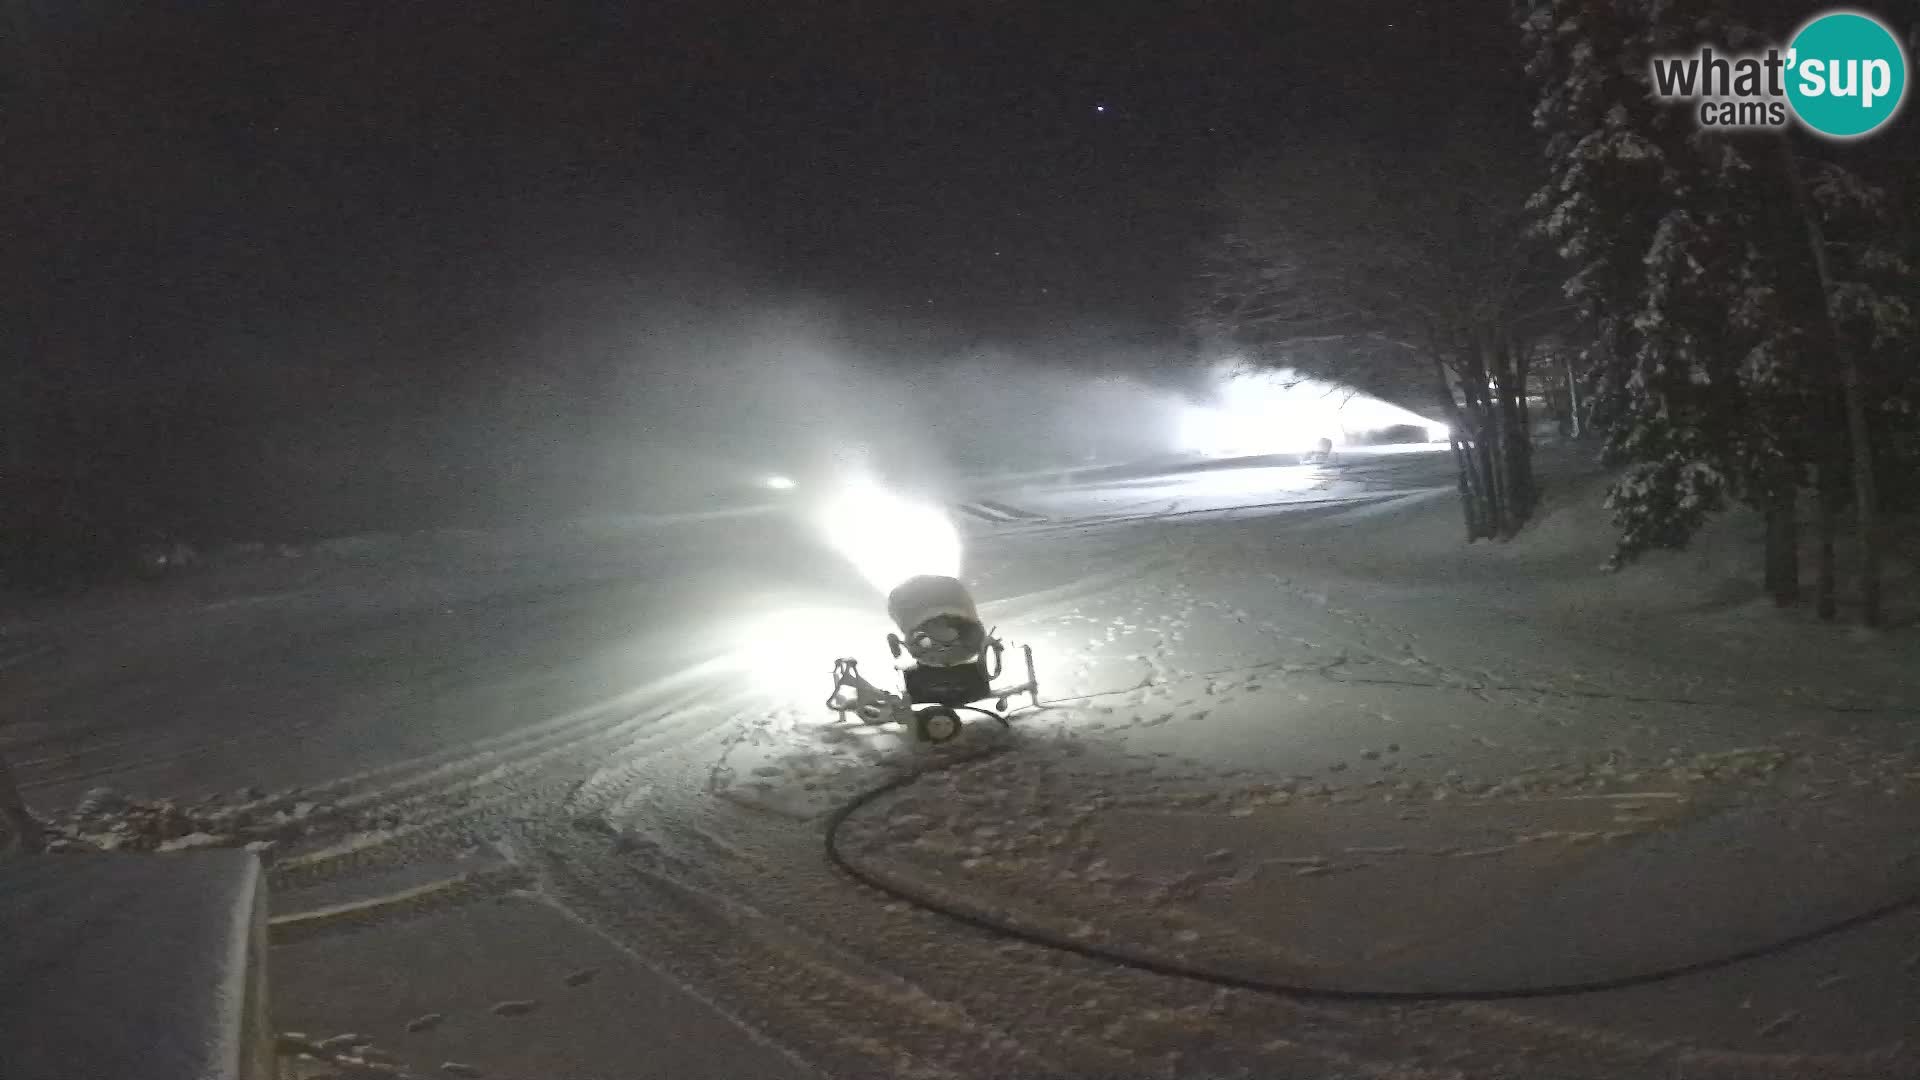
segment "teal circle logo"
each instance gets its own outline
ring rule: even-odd
[[[1898,38],[1878,20],[1858,12],[1838,11],[1819,16],[1804,25],[1790,44],[1787,96],[1796,116],[1814,132],[1834,138],[1853,138],[1873,132],[1896,116],[1906,95],[1908,60]]]

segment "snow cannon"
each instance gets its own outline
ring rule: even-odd
[[[897,658],[903,647],[918,665],[955,668],[977,658],[986,647],[987,632],[981,623],[974,602],[962,583],[952,576],[922,575],[909,579],[891,591],[887,599],[888,614],[901,634],[890,636],[890,647]]]
[[[957,578],[943,575],[919,575],[905,580],[887,595],[887,612],[899,632],[888,634],[888,645],[904,684],[904,695],[881,689],[860,676],[855,659],[842,657],[834,666],[834,689],[826,704],[844,720],[852,717],[869,724],[900,722],[917,742],[942,743],[955,737],[962,728],[959,709],[975,711],[1004,723],[1012,697],[1025,694],[1038,706],[1038,691],[1031,646],[1020,645],[1026,677],[1024,682],[995,688],[994,683],[1002,674],[1006,644],[982,624],[970,593]],[[992,700],[992,711],[976,704]]]

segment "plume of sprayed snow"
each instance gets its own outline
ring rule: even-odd
[[[1050,467],[1090,459],[1124,459],[1168,450],[1183,401],[1177,393],[1128,376],[1079,373],[1009,349],[952,349],[924,339],[876,346],[877,333],[819,306],[758,307],[740,319],[682,317],[664,334],[657,319],[615,394],[630,427],[630,445],[649,466],[683,467],[745,484],[770,471],[812,479],[863,472],[904,490],[939,499],[965,474]]]

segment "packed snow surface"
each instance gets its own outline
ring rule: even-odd
[[[669,1075],[620,1057],[609,1026],[637,1045],[699,1023],[711,1075],[1584,1077],[1913,1076],[1912,1017],[1920,1014],[1920,920],[1910,910],[1789,951],[1629,990],[1527,1001],[1372,1005],[1222,990],[984,935],[833,873],[821,854],[826,814],[905,772],[926,775],[856,813],[841,837],[849,859],[894,888],[1033,933],[1238,978],[1347,990],[1486,991],[1605,980],[1734,954],[1920,891],[1920,663],[1910,631],[1868,637],[1776,614],[1757,602],[1751,525],[1727,520],[1695,546],[1610,575],[1600,477],[1549,458],[1543,515],[1512,545],[1464,547],[1447,456],[1418,452],[1002,482],[951,510],[967,530],[964,574],[1000,634],[1035,648],[1045,706],[928,749],[890,729],[838,724],[823,706],[836,656],[889,679],[882,599],[794,515],[560,526],[526,533],[382,538],[243,567],[6,626],[13,712],[0,737],[33,802],[71,849],[263,843],[272,849],[278,1026],[353,1037],[288,1036],[287,1053],[315,1072],[356,1062],[424,1075]],[[460,942],[493,932],[504,957],[470,984]],[[554,974],[516,983],[523,951]]]

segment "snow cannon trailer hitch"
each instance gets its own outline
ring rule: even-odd
[[[905,651],[909,662],[899,666],[905,694],[880,688],[860,675],[855,658],[840,658],[833,667],[834,687],[825,705],[844,721],[851,718],[870,725],[900,722],[916,742],[943,743],[958,735],[962,726],[959,709],[978,711],[1004,723],[1011,699],[1024,693],[1038,706],[1038,689],[1031,646],[1021,645],[1026,681],[996,688],[992,683],[1002,675],[1006,644],[982,625],[970,595],[958,580],[943,576],[919,576],[899,585],[888,597],[888,613],[901,633],[887,635],[890,652],[897,661]],[[993,710],[976,704],[992,700]]]

